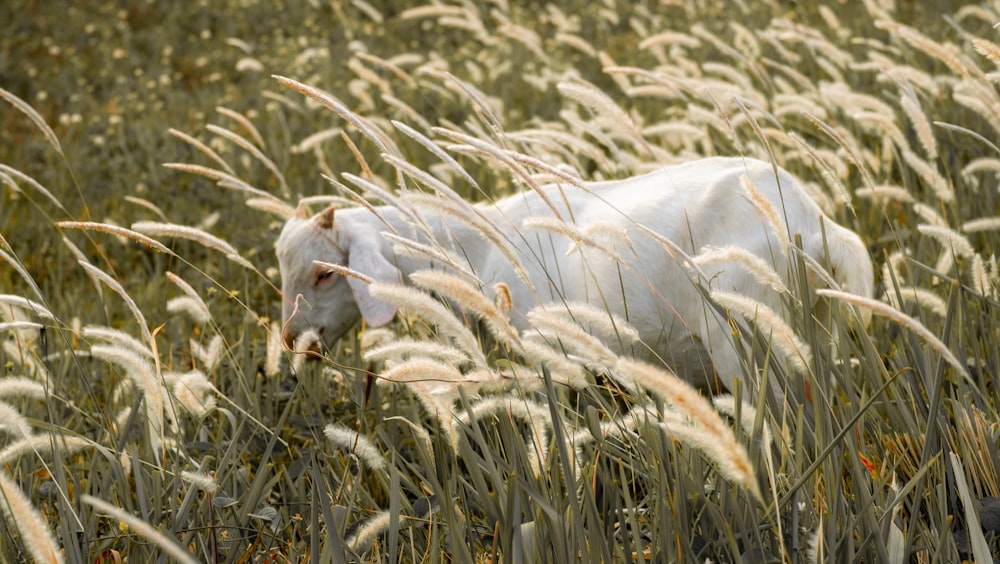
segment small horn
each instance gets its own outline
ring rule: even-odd
[[[317,215],[317,226],[323,229],[330,229],[333,227],[334,219],[334,214],[336,210],[335,206],[330,206]]]

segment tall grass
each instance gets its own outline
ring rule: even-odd
[[[995,87],[1000,7],[869,1],[863,7],[826,6],[604,3],[446,3],[416,7],[358,2],[280,9],[255,1],[178,10],[159,3],[71,7],[62,26],[28,5],[0,5],[7,65],[0,104],[0,367],[0,560],[143,560],[184,552],[194,561],[548,561],[645,559],[715,561],[947,561],[1000,554],[993,513],[998,492],[1000,393],[992,380],[1000,368],[999,151],[1000,98]],[[581,180],[619,178],[674,162],[715,154],[761,157],[797,174],[827,214],[860,233],[880,271],[876,301],[816,287],[818,271],[797,254],[783,312],[765,312],[738,294],[703,292],[706,305],[729,316],[746,353],[734,390],[692,389],[671,367],[630,358],[643,349],[626,322],[589,303],[533,312],[534,332],[513,330],[503,288],[485,288],[446,240],[429,247],[393,234],[399,252],[423,253],[452,269],[418,274],[411,289],[371,288],[403,310],[389,330],[356,329],[314,363],[280,348],[278,276],[272,246],[281,222],[302,201],[397,205],[418,229],[430,206],[479,231],[518,266],[511,244],[465,201],[486,201],[555,181],[577,190]],[[635,251],[622,232],[565,219],[534,227],[608,256]],[[693,279],[727,252],[718,248],[691,260]],[[766,283],[774,274],[746,259],[746,268]],[[876,314],[867,329],[857,323],[859,310]]]

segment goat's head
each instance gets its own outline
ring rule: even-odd
[[[335,209],[331,207],[308,219],[300,205],[295,216],[288,220],[276,244],[276,249],[282,280],[283,306],[282,310],[283,326],[282,336],[287,346],[292,347],[296,339],[307,329],[315,329],[325,345],[329,346],[342,336],[362,317],[372,326],[381,326],[392,320],[397,308],[373,298],[368,290],[368,281],[340,275],[321,265],[317,261],[344,266],[378,282],[399,283],[401,272],[383,256],[381,237],[376,230],[360,222],[352,221],[349,213],[342,212],[334,224]],[[316,343],[311,350],[318,351]]]

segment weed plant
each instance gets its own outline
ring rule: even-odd
[[[0,373],[0,560],[9,561],[296,561],[792,561],[942,562],[1000,556],[999,473],[1000,272],[995,252],[1000,239],[1000,96],[997,91],[1000,5],[869,1],[789,7],[781,2],[441,2],[419,6],[358,0],[290,6],[244,0],[183,5],[151,2],[83,3],[56,14],[36,3],[0,3]],[[423,273],[408,290],[372,287],[405,311],[389,329],[358,328],[315,362],[282,348],[274,239],[294,207],[392,203],[414,214],[430,205],[462,215],[460,200],[487,201],[545,182],[619,178],[706,155],[742,155],[771,161],[798,175],[827,214],[860,233],[876,261],[876,300],[821,289],[803,275],[788,288],[788,327],[766,324],[736,296],[705,293],[706,307],[724,308],[749,352],[735,390],[692,389],[665,366],[640,363],[605,346],[627,335],[627,322],[585,304],[534,314],[535,333],[510,330],[503,301],[494,303],[458,269]],[[786,331],[813,354],[799,371],[776,361]],[[614,236],[562,227],[581,246]],[[783,402],[757,391],[763,381],[783,388]],[[859,311],[874,314],[866,330],[856,323]]]

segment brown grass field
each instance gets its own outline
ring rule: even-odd
[[[1000,558],[1000,285],[1000,36],[1000,4],[871,0],[852,2],[438,0],[429,4],[337,0],[276,3],[257,0],[79,2],[59,7],[15,0],[0,6],[0,561],[89,562],[570,562],[954,562]],[[703,291],[705,308],[726,312],[746,351],[734,390],[689,388],[665,365],[644,365],[601,348],[614,337],[582,317],[599,311],[555,312],[537,332],[502,333],[480,302],[494,303],[485,288],[438,276],[400,299],[403,312],[387,328],[356,327],[314,363],[281,346],[281,283],[273,246],[285,220],[302,200],[313,213],[330,204],[455,208],[453,196],[486,202],[548,182],[617,179],[705,156],[753,156],[795,173],[826,214],[859,234],[875,261],[875,299],[828,292],[829,316],[814,311],[815,279],[799,275],[789,286],[780,327]],[[792,335],[813,353],[800,369],[787,369],[778,335]],[[857,308],[874,313],[868,329],[848,329]],[[783,388],[783,401],[755,392],[768,379]],[[585,246],[577,225],[562,231]]]

